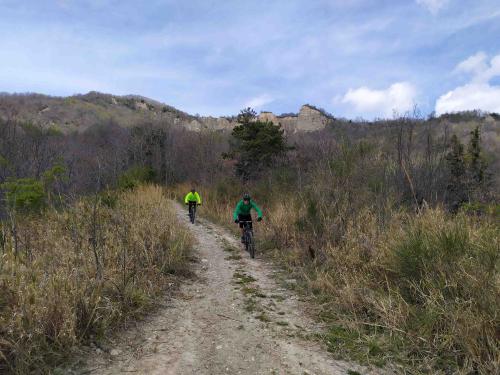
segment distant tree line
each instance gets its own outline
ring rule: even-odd
[[[173,127],[167,123],[158,122],[142,123],[129,129],[121,127],[111,122],[92,127],[81,133],[64,134],[52,128],[11,120],[0,120],[0,209],[5,218],[7,205],[13,205],[21,210],[40,209],[47,204],[61,204],[66,201],[70,201],[83,194],[89,194],[118,187],[131,187],[145,180],[168,184],[189,180],[202,183],[216,180],[224,169],[224,163],[220,156],[227,148],[227,136],[219,133],[196,133]]]

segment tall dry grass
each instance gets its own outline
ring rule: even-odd
[[[300,188],[278,178],[276,174],[269,179],[243,186],[236,180],[229,179],[200,189],[204,203],[201,214],[230,227],[232,211],[243,191],[249,191],[264,210],[264,221],[256,226],[259,252],[273,257],[300,281],[300,290],[317,300],[318,318],[328,323],[329,329],[323,338],[333,352],[341,356],[382,366],[391,363],[402,373],[485,374],[498,373],[500,369],[499,325],[500,295],[500,229],[497,218],[488,216],[452,215],[439,208],[422,208],[420,213],[395,206],[388,193],[386,197],[364,185],[356,185],[351,175],[341,179],[329,178],[322,169],[317,175],[313,170],[309,181]],[[174,195],[181,197],[188,185],[176,187]],[[368,174],[365,168],[354,173]]]
[[[187,231],[178,225],[175,212],[159,186],[145,186],[104,199],[97,197],[85,198],[62,212],[50,210],[37,217],[19,217],[16,221],[16,239],[13,235],[11,222],[2,223],[2,240],[0,272],[0,372],[27,373],[35,369],[41,373],[61,362],[79,344],[90,339],[97,340],[118,324],[141,315],[154,305],[176,273],[185,271],[192,240]]]
[[[313,295],[321,305],[320,317],[332,325],[330,332],[324,337],[334,352],[343,351],[350,357],[381,365],[387,362],[399,363],[403,369],[435,373],[497,373],[500,369],[498,332],[500,304],[500,229],[496,221],[466,215],[450,216],[439,209],[429,209],[419,215],[397,212],[383,230],[378,226],[375,213],[363,212],[354,220],[346,222],[342,242],[326,241],[315,249],[315,259],[311,259],[308,234],[301,235],[294,226],[285,224],[283,210],[278,208],[277,215],[266,228],[266,237],[279,248],[274,254],[302,279],[305,292]],[[288,243],[288,250],[283,250],[284,243]]]

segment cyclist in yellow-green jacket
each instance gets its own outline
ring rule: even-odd
[[[201,205],[202,204],[200,195],[199,194],[193,186],[191,190],[186,196],[185,195],[184,201],[187,206],[188,204],[188,211],[189,213],[193,212],[191,210],[193,209],[194,213],[197,205]],[[194,222],[194,219],[192,219],[192,222]]]

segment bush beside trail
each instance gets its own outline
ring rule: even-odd
[[[188,232],[178,225],[174,210],[159,186],[143,186],[131,191],[120,193],[112,200],[113,204],[99,196],[82,198],[65,210],[48,209],[40,214],[12,217],[2,224],[0,247],[2,260],[0,267],[0,372],[27,373],[34,369],[41,372],[62,362],[79,344],[100,338],[112,328],[127,320],[136,318],[148,311],[175,276],[185,271],[192,240]]]

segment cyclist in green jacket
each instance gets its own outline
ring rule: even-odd
[[[192,187],[191,191],[185,196],[184,200],[185,204],[189,206],[189,208],[193,205],[196,206],[196,205],[200,205],[202,204],[200,195],[198,193],[195,188],[196,187]],[[188,210],[189,213],[189,209]]]
[[[244,194],[243,199],[238,202],[234,211],[233,216],[234,222],[240,225],[241,230],[242,234],[242,243],[244,239],[244,232],[243,221],[252,221],[251,212],[252,208],[257,212],[258,216],[257,221],[261,221],[263,215],[261,210],[254,201],[252,201],[249,194]]]

